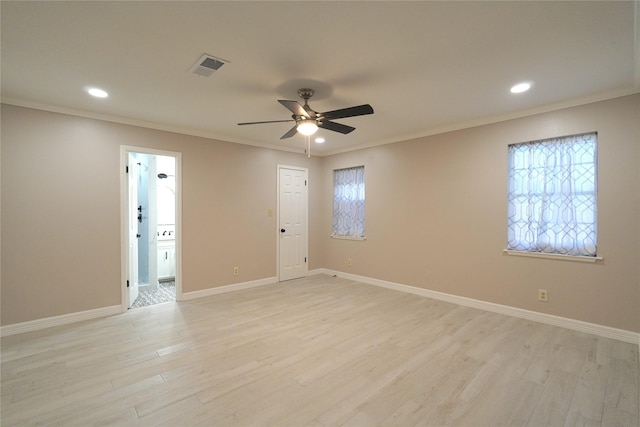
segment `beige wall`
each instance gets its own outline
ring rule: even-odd
[[[125,145],[181,152],[183,171],[183,293],[225,285],[276,276],[276,216],[267,217],[267,209],[276,209],[277,164],[308,167],[312,178],[318,159],[299,154],[270,150],[166,132],[10,106],[2,105],[2,259],[1,322],[5,325],[121,304],[120,263],[120,146]],[[318,204],[310,193],[310,223],[318,223],[314,208]],[[317,257],[310,238],[309,268],[320,267],[312,261]],[[232,276],[233,266],[240,266],[240,276]]]
[[[327,268],[495,303],[521,308],[633,331],[640,331],[640,125],[640,94],[510,121],[322,158],[322,203],[321,264]],[[506,245],[507,145],[513,143],[598,130],[598,253],[605,261],[594,264],[507,256],[502,252]],[[330,239],[332,169],[365,164],[366,188],[366,242]],[[537,288],[548,289],[549,303],[537,302]],[[354,261],[351,267],[346,264],[349,257]]]
[[[640,95],[612,100],[450,133],[311,160],[302,155],[3,105],[2,110],[2,325],[120,304],[120,207],[119,146],[126,145],[182,152],[183,166],[183,292],[276,276],[276,218],[266,216],[267,208],[276,208],[276,164],[309,167],[309,268],[327,268],[619,328],[640,333]],[[593,264],[504,256],[506,234],[506,146],[511,143],[595,130],[599,132],[599,253],[605,261]],[[367,241],[359,242],[330,239],[332,169],[365,164],[367,196],[366,217]],[[537,288],[549,289],[549,303],[537,302]],[[241,276],[232,276],[232,266],[241,266]]]

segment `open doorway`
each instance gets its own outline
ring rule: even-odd
[[[177,300],[181,298],[181,290],[179,272],[180,248],[179,175],[180,154],[132,147],[123,147],[122,157],[125,167],[126,195],[123,195],[123,222],[126,226],[126,232],[123,232],[123,310],[142,307]]]

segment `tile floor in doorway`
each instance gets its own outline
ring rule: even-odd
[[[176,300],[176,296],[175,281],[169,281],[165,282],[161,282],[157,290],[140,290],[138,297],[130,308],[136,308],[148,306]]]

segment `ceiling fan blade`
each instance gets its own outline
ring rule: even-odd
[[[248,122],[238,123],[238,125],[251,125],[258,124],[273,123],[292,122],[296,120],[290,119],[288,120],[280,120],[266,121]]]
[[[303,106],[296,101],[286,100],[278,100],[279,104],[280,103],[292,112],[294,115],[304,117],[311,118],[310,114],[303,108]]]
[[[347,134],[355,130],[355,128],[350,126],[344,125],[339,123],[326,120],[324,120],[318,124],[319,127],[325,129],[337,132],[344,134]]]
[[[280,138],[280,139],[284,139],[289,138],[296,134],[297,132],[297,126],[295,126],[291,129]]]
[[[330,120],[364,115],[373,114],[374,112],[373,108],[368,104],[358,106],[336,110],[320,113],[320,116],[326,119]]]

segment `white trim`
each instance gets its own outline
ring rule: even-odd
[[[323,274],[331,276],[337,276],[363,283],[434,299],[473,308],[546,324],[640,345],[640,334],[633,332],[591,323],[517,308],[458,296],[411,286],[323,268],[308,270],[308,275],[314,275]],[[2,337],[88,320],[115,315],[121,313],[121,305],[107,307],[34,320],[0,327],[0,336]],[[222,286],[182,294],[182,301],[190,300],[240,290],[278,283],[278,277],[270,277],[264,279]]]
[[[334,275],[363,283],[443,301],[478,309],[559,327],[635,344],[640,344],[640,334],[635,332],[615,328],[563,317],[497,304],[449,294],[397,283],[326,269],[315,269],[309,274],[321,274]]]
[[[503,253],[513,256],[528,257],[550,259],[566,261],[582,262],[589,263],[593,263],[605,259],[602,257],[597,257],[579,256],[556,254],[554,254],[535,252],[517,251],[505,249],[504,248]]]
[[[34,102],[17,98],[2,97],[0,104],[9,105],[84,118],[157,130],[203,138],[251,146],[301,154],[305,154],[307,152],[288,144],[282,144],[278,145],[234,138],[220,135],[212,131],[200,130],[192,128],[176,126],[158,122],[148,121],[132,118],[70,108],[62,106],[50,104]]]
[[[191,300],[214,295],[246,289],[262,286],[278,283],[278,277],[270,277],[268,278],[222,286],[210,288],[202,290],[184,293],[182,296],[182,301]]]
[[[636,89],[640,88],[640,1],[636,0],[634,3],[634,69],[634,88]]]
[[[335,276],[338,274],[337,271],[332,270],[324,268],[316,268],[318,269],[313,269],[308,271],[308,276],[310,276],[322,274],[326,275]]]
[[[636,49],[635,68],[634,73],[635,85],[631,88],[620,89],[568,100],[505,114],[499,114],[479,119],[465,121],[443,126],[434,126],[421,132],[402,136],[398,138],[389,138],[369,143],[322,152],[315,152],[314,156],[324,157],[388,144],[412,140],[459,130],[467,129],[486,125],[584,105],[640,93],[640,70],[640,55]],[[18,98],[3,97],[0,103],[4,104],[69,115],[134,126],[223,141],[287,152],[305,153],[298,148],[285,144],[278,145],[241,139],[218,135],[214,132],[176,126],[155,122],[76,109],[50,104],[34,102]],[[636,44],[640,42],[636,34]]]
[[[0,336],[4,337],[6,336],[39,330],[62,325],[114,315],[121,313],[121,305],[115,305],[107,307],[79,312],[66,314],[19,323],[0,327]]]
[[[511,112],[506,114],[500,114],[472,120],[458,122],[450,125],[439,126],[435,126],[417,133],[402,136],[398,138],[391,138],[378,140],[374,142],[366,143],[351,147],[341,148],[324,152],[317,153],[318,156],[329,156],[394,143],[413,140],[460,130],[468,129],[502,122],[556,111],[609,100],[623,97],[640,93],[640,88],[637,83],[634,87],[610,91],[590,96],[582,97],[545,105],[524,110]]]
[[[343,240],[349,240],[362,241],[366,240],[366,236],[359,237],[351,236],[344,236],[332,234],[329,236],[334,239]]]

